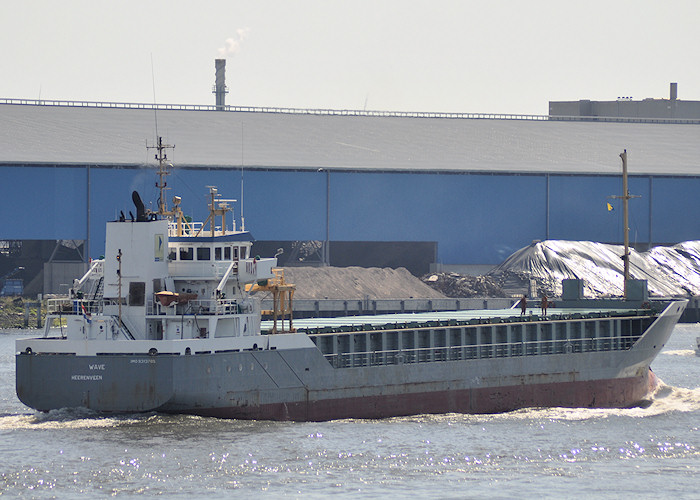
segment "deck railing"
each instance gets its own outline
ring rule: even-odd
[[[186,303],[164,307],[160,302],[149,299],[146,305],[147,315],[211,315],[242,314],[254,312],[252,304],[232,299],[204,299],[191,300]],[[105,306],[118,305],[118,299],[102,299],[98,300],[82,299],[58,298],[60,299],[48,299],[47,304],[47,311],[49,315],[83,315],[90,316],[96,314],[103,314]],[[125,300],[122,307],[126,307]]]
[[[188,222],[186,226],[183,224],[182,229],[183,236],[193,236],[199,232],[204,226],[204,223],[200,222]],[[169,222],[168,227],[168,235],[171,237],[175,237],[180,236],[178,233],[178,224],[175,222]]]
[[[147,314],[152,315],[171,315],[175,314],[196,315],[215,315],[238,314],[244,314],[253,312],[252,304],[233,299],[197,299],[191,300],[186,303],[169,306],[163,306],[157,301],[148,300],[148,305]]]
[[[639,336],[625,336],[621,337],[603,337],[576,339],[531,341],[523,342],[417,348],[408,349],[324,354],[325,358],[336,368],[352,368],[372,366],[484,359],[541,355],[564,354],[624,350],[630,349],[634,343],[638,340]]]
[[[63,298],[49,299],[47,302],[47,313],[50,315],[90,315],[102,313],[105,305],[118,305],[118,300],[101,299],[97,300],[68,298]]]

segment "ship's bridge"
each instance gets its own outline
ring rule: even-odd
[[[253,238],[247,230],[216,236],[188,236],[170,237],[168,244],[168,261],[169,273],[173,276],[183,276],[207,279],[220,279],[228,270],[232,266],[233,273],[238,275],[241,281],[247,281],[246,276],[253,280],[260,276],[265,276],[272,273],[264,270],[274,267],[276,259],[269,259],[251,258],[250,253]]]

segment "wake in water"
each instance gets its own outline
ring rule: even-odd
[[[525,408],[506,413],[494,414],[429,414],[383,419],[384,423],[394,421],[422,423],[472,423],[476,424],[501,420],[535,420],[544,419],[556,421],[578,421],[614,417],[647,417],[676,412],[689,412],[700,411],[700,387],[691,389],[669,386],[659,380],[659,385],[646,405],[632,408]],[[256,426],[263,422],[224,420],[186,415],[170,415],[153,413],[112,415],[106,415],[84,408],[64,408],[43,413],[11,414],[0,415],[0,430],[17,429],[81,429],[112,428],[122,426],[144,426],[155,427],[163,425],[184,427],[201,426],[203,422],[214,423],[226,426],[226,422],[233,423],[238,427]],[[377,420],[338,420],[373,423]],[[668,351],[667,354],[684,351]],[[275,422],[267,422],[274,426]],[[277,422],[279,426],[285,423]]]
[[[528,412],[543,412],[538,416],[546,416],[555,420],[583,420],[591,418],[606,418],[616,416],[624,416],[637,418],[655,416],[675,412],[689,412],[700,411],[700,388],[691,389],[669,386],[659,379],[659,384],[649,400],[637,407],[612,409],[564,408],[521,410],[526,417]]]
[[[669,386],[660,381],[659,386],[652,396],[652,408],[657,406],[662,409],[661,413],[673,411],[690,412],[700,410],[700,388],[690,389]]]
[[[205,433],[225,431],[242,432],[264,432],[291,423],[287,422],[223,419],[182,414],[142,413],[106,415],[84,408],[64,408],[44,413],[40,412],[20,414],[0,414],[0,431],[21,429],[28,430],[40,430],[53,429],[68,430],[79,429],[83,430],[124,428],[132,432],[145,432],[150,436],[166,435],[171,437],[177,435],[190,438],[200,432]]]
[[[68,428],[77,429],[102,428],[146,422],[157,417],[154,413],[144,414],[136,414],[114,415],[105,416],[86,408],[63,408],[44,413],[40,412],[0,416],[0,430],[9,429],[51,429]]]
[[[681,350],[674,350],[664,351],[662,354],[674,356],[695,356],[696,354],[695,350],[689,349],[683,349]]]
[[[615,417],[631,417],[636,418],[653,416],[675,412],[689,412],[700,411],[700,388],[690,389],[669,386],[660,381],[658,388],[652,395],[648,403],[642,406],[630,408],[565,408],[561,407],[547,408],[525,408],[506,413],[478,415],[464,414],[445,414],[435,415],[429,414],[405,417],[398,417],[388,420],[399,420],[405,422],[427,423],[432,422],[440,422],[449,423],[454,422],[473,423],[477,424],[499,420],[536,420],[540,419],[574,421]]]

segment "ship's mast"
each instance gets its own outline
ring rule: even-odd
[[[117,272],[118,276],[118,316],[120,327],[122,324],[122,260],[121,262],[122,256],[122,252],[120,247],[117,256],[118,268]]]
[[[627,282],[630,278],[629,263],[629,257],[630,253],[629,248],[629,200],[632,198],[638,198],[641,196],[635,195],[630,195],[628,185],[627,160],[627,154],[626,149],[619,155],[622,160],[623,190],[622,196],[612,196],[612,198],[623,200],[623,225],[624,253],[622,257],[624,266],[623,276],[624,276],[623,292],[626,299],[627,297]]]
[[[165,194],[167,187],[166,177],[171,173],[172,164],[168,163],[166,150],[176,148],[172,145],[164,144],[162,137],[158,136],[157,146],[147,146],[148,149],[155,149],[157,150],[155,158],[158,162],[158,172],[159,180],[155,186],[159,189],[158,208],[157,213],[162,216],[171,217],[175,214],[167,209],[167,200]]]

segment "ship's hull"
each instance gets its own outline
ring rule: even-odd
[[[377,418],[426,413],[496,413],[527,407],[627,407],[641,404],[653,389],[655,379],[645,359],[635,361],[632,353],[568,354],[517,359],[480,360],[348,369],[338,373],[313,349],[289,351],[264,351],[241,353],[202,354],[190,356],[141,356],[105,355],[97,357],[32,356],[20,355],[17,359],[17,394],[26,405],[43,411],[64,407],[87,407],[97,411],[118,412],[158,411],[230,418],[282,420],[326,420],[342,418]],[[38,379],[28,373],[56,373],[56,377],[46,380],[38,387],[26,382]]]
[[[308,402],[282,403],[202,409],[192,409],[191,414],[224,418],[311,421],[322,421],[347,418],[366,418],[370,419],[425,414],[461,413],[470,414],[497,413],[531,407],[612,408],[626,408],[645,404],[655,385],[655,376],[649,371],[644,375],[630,378],[542,384],[475,389],[464,389],[353,397]]]
[[[149,355],[145,354],[55,355],[21,353],[17,355],[17,393],[21,401],[33,408],[44,411],[64,407],[85,407],[104,412],[159,411],[231,418],[311,421],[344,418],[377,418],[426,413],[494,413],[529,407],[627,407],[641,404],[650,394],[656,382],[649,365],[667,341],[684,307],[670,305],[629,348],[620,349],[453,360],[446,358],[425,361],[337,368],[310,340],[300,347],[292,342],[299,334],[269,336],[269,341],[253,349],[224,352]]]

